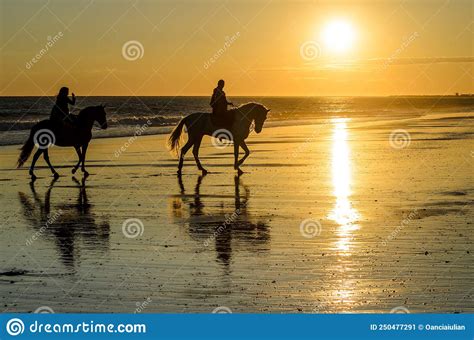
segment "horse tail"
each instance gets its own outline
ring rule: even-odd
[[[182,119],[181,120],[171,133],[168,139],[168,146],[170,150],[170,151],[174,151],[176,154],[178,150],[179,149],[183,127],[186,123],[188,117],[186,117]]]
[[[17,161],[17,168],[20,168],[27,160],[31,153],[33,149],[35,144],[34,145],[33,129],[32,129],[29,136],[27,140],[21,148],[20,150],[21,150],[19,157]]]

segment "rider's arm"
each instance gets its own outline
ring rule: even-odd
[[[69,104],[74,105],[75,105],[76,99],[75,95],[76,94],[72,93],[72,99],[67,98],[69,99],[68,100]]]

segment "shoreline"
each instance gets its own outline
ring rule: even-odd
[[[462,111],[458,112],[448,111],[450,112],[421,113],[417,115],[395,117],[375,116],[377,117],[364,116],[348,117],[345,115],[341,115],[330,117],[323,117],[316,119],[293,119],[295,120],[280,119],[270,120],[265,123],[265,128],[269,129],[277,127],[291,127],[313,125],[317,126],[325,124],[329,124],[336,119],[345,119],[350,122],[352,126],[359,128],[364,128],[372,126],[383,125],[398,122],[422,119],[444,119],[446,118],[455,119],[459,118],[474,119],[474,111]],[[111,128],[113,131],[111,136],[107,131],[93,130],[93,139],[124,138],[132,138],[136,136],[142,136],[165,135],[170,133],[177,124],[160,126],[148,125],[143,133],[137,134],[137,130],[141,130],[146,123],[126,127],[127,131]],[[18,135],[25,135],[23,139],[25,140],[29,130],[12,130],[8,131],[0,131],[0,148],[8,146],[20,146],[25,142],[14,141],[10,143],[2,143],[2,134],[8,133]]]

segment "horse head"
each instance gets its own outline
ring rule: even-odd
[[[87,107],[80,111],[79,116],[80,119],[84,122],[85,122],[85,126],[89,126],[91,129],[94,122],[96,122],[100,125],[101,129],[107,129],[108,126],[106,118],[105,105],[99,105],[97,106],[93,106]]]
[[[102,129],[107,129],[108,126],[106,118],[106,113],[105,109],[106,105],[102,105],[104,104],[95,107],[94,117],[94,120],[97,121],[101,128]]]
[[[261,104],[254,103],[254,107],[252,109],[253,117],[255,124],[255,132],[259,134],[262,130],[264,123],[267,118],[267,115],[270,110]]]

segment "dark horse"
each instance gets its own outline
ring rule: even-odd
[[[20,155],[18,159],[17,168],[21,167],[27,160],[36,145],[38,149],[33,157],[29,172],[33,181],[35,180],[34,169],[36,162],[42,153],[44,158],[55,178],[59,177],[59,175],[52,166],[49,159],[48,150],[49,146],[53,145],[64,147],[74,147],[79,158],[78,163],[73,167],[72,172],[74,174],[82,163],[81,169],[85,176],[89,174],[85,169],[85,160],[87,148],[92,136],[92,128],[95,121],[97,121],[103,130],[107,128],[106,114],[104,105],[88,107],[80,111],[79,115],[75,117],[75,127],[63,127],[59,132],[57,127],[49,119],[41,121],[32,127],[29,137],[21,149]]]
[[[169,143],[170,149],[176,151],[179,147],[183,126],[186,126],[188,134],[188,139],[185,145],[181,149],[179,157],[178,174],[181,174],[185,153],[193,146],[193,154],[198,168],[204,174],[208,173],[201,164],[199,158],[199,150],[202,139],[205,134],[220,139],[229,139],[233,141],[234,147],[234,169],[237,170],[239,175],[243,173],[239,167],[245,160],[249,156],[250,152],[245,142],[250,132],[250,128],[253,122],[255,123],[255,132],[260,133],[269,111],[265,106],[257,103],[248,103],[228,112],[234,115],[234,122],[230,130],[216,128],[212,122],[210,113],[194,113],[187,116],[180,121],[169,137]],[[242,159],[238,160],[239,152],[239,146],[246,152]]]

